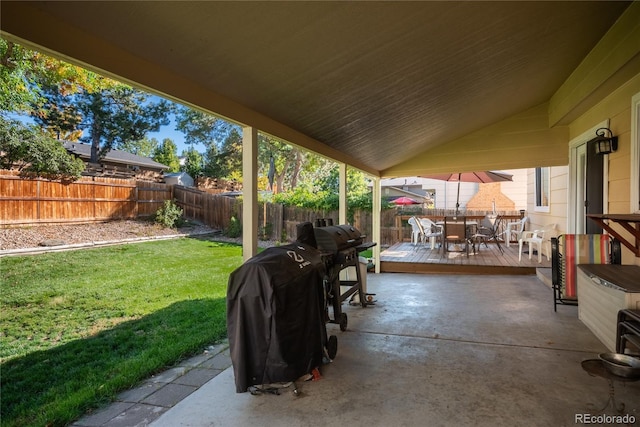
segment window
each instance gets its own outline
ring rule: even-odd
[[[549,212],[550,186],[550,167],[535,168],[535,194],[536,200],[535,207],[535,211],[542,212]]]

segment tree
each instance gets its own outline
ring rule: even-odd
[[[7,120],[0,116],[0,153],[4,153],[0,157],[0,168],[7,169],[15,166],[20,172],[55,179],[78,179],[85,168],[84,162],[68,153],[61,143],[43,133],[35,126],[27,126],[20,122],[13,120]]]
[[[98,91],[115,83],[112,79],[101,78],[97,74],[82,68],[23,47],[18,44],[0,38],[0,101],[0,113],[8,113],[31,114],[38,110],[46,102],[44,93],[52,88],[56,88],[61,95],[66,96],[77,93],[81,90]]]
[[[176,117],[176,130],[181,131],[185,136],[185,142],[192,147],[202,144],[205,148],[205,152],[202,167],[198,172],[202,175],[212,177],[221,177],[230,178],[241,174],[242,164],[242,139],[240,127],[227,121],[201,111],[182,106],[177,108]]]
[[[176,108],[176,130],[185,134],[185,142],[190,145],[196,145],[201,144],[207,148],[214,146],[218,147],[219,143],[224,140],[233,128],[237,128],[237,126],[215,116],[190,108],[183,106]]]
[[[6,111],[31,113],[38,124],[57,137],[77,137],[80,131],[86,132],[80,139],[91,144],[91,162],[95,163],[110,150],[143,139],[148,131],[156,131],[163,125],[168,125],[168,114],[173,106],[163,99],[157,102],[150,101],[148,95],[129,86],[73,65],[21,47],[13,43],[2,40],[0,44],[0,60],[3,64],[0,75],[3,84],[0,91],[0,104]]]
[[[273,163],[272,173],[275,184],[273,190],[274,194],[294,188],[297,184],[300,168],[304,159],[304,154],[300,149],[268,135],[263,134],[259,134],[259,157],[260,169],[259,174],[262,176],[268,176]]]
[[[185,164],[179,169],[187,173],[192,177],[195,178],[202,175],[203,163],[203,156],[199,152],[194,149],[190,149],[182,152],[182,156],[185,157]]]
[[[143,139],[132,141],[128,141],[121,144],[120,149],[127,152],[140,156],[145,157],[151,157],[151,156],[158,145],[158,140],[154,138],[148,139],[147,137],[141,138]]]
[[[219,149],[214,145],[208,147],[205,153],[204,162],[203,175],[211,177],[220,177],[229,179],[233,176],[241,175],[242,169],[242,136],[239,126],[234,125],[224,140]]]
[[[29,77],[33,71],[35,56],[35,52],[25,49],[18,45],[0,38],[0,112],[24,112],[29,111],[32,105],[37,102],[38,98],[37,92],[33,91],[28,85]]]
[[[33,110],[31,114],[35,122],[41,126],[43,130],[53,137],[59,140],[72,141],[76,141],[81,137],[82,133],[79,127],[82,121],[82,117],[75,106],[69,98],[61,93],[58,86],[48,85],[42,86],[43,100],[40,107]]]
[[[177,153],[177,147],[175,143],[169,138],[165,138],[161,144],[157,145],[152,154],[152,159],[157,162],[165,165],[169,167],[168,172],[178,172],[180,169],[180,164],[179,159]]]
[[[76,104],[78,109],[83,116],[83,121],[80,128],[88,131],[88,135],[80,139],[91,144],[91,162],[95,163],[110,150],[132,141],[136,141],[144,138],[148,132],[157,131],[161,126],[169,124],[168,115],[171,107],[164,99],[157,102],[147,102],[147,95],[122,83],[113,87],[97,92],[82,92],[77,95]]]

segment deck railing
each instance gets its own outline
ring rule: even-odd
[[[454,216],[455,210],[412,208],[394,209],[382,210],[381,217],[380,242],[377,242],[383,247],[389,247],[396,243],[411,240],[411,227],[407,222],[410,217],[415,216],[422,218],[429,218],[435,222],[443,220],[445,216]],[[501,217],[498,224],[497,233],[499,236],[503,236],[508,223],[520,221],[525,211],[500,211],[494,212]],[[354,225],[364,234],[371,237],[372,229],[372,225],[371,212],[363,211],[356,211]],[[468,220],[472,220],[479,221],[489,214],[494,214],[493,211],[463,211],[458,213],[458,216],[466,216]]]

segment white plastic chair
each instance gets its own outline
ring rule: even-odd
[[[436,241],[440,241],[439,243],[441,244],[441,239],[443,235],[443,225],[437,225],[431,220],[427,218],[420,218],[418,221],[422,227],[424,236],[424,240],[429,239],[430,246],[431,250],[435,248]]]
[[[505,234],[505,238],[507,247],[510,247],[510,242],[513,236],[517,242],[519,241],[521,236],[524,231],[525,224],[528,220],[528,216],[524,216],[520,221],[508,223],[506,227]]]
[[[411,243],[415,246],[419,242],[424,242],[424,234],[421,226],[418,222],[420,221],[414,216],[408,219],[408,223],[412,228],[411,239]]]
[[[557,226],[556,224],[550,224],[541,229],[530,231],[523,231],[519,239],[519,262],[521,261],[523,245],[526,243],[528,246],[529,259],[532,259],[533,246],[536,246],[538,257],[538,263],[541,263],[542,259],[542,253],[543,247],[546,248],[547,259],[550,260],[550,237],[544,234],[549,234],[555,230]]]

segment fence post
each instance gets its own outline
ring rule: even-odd
[[[279,224],[278,228],[279,228],[277,237],[278,241],[281,241],[283,236],[283,231],[284,229],[284,234],[285,240],[290,241],[292,240],[288,234],[284,220],[284,206],[281,204],[277,204],[276,207],[278,219],[277,224]]]
[[[138,204],[139,204],[138,182],[136,182],[136,185],[134,193],[135,203],[135,205],[134,218],[138,218],[139,208]]]
[[[40,206],[42,201],[40,195],[41,197],[41,186],[40,188],[41,181],[38,179],[36,182],[36,187],[37,191],[36,192],[37,202],[36,207],[37,205],[37,212],[36,216],[37,220],[41,220],[41,210]]]

